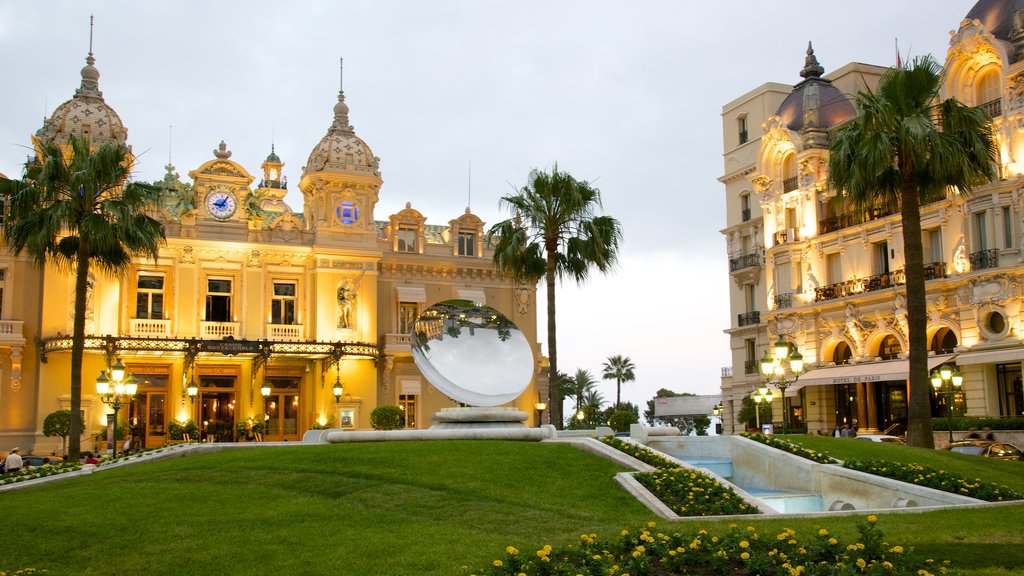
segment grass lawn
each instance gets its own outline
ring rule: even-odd
[[[205,574],[457,575],[464,564],[476,569],[499,557],[510,544],[529,554],[544,545],[574,542],[583,531],[608,536],[655,518],[611,478],[620,467],[562,444],[499,442],[436,442],[376,443],[235,450],[107,470],[93,475],[0,494],[6,522],[0,537],[0,569],[9,573],[21,568],[48,568],[48,574],[188,575]],[[965,576],[1006,576],[1024,573],[1024,506],[881,516],[879,523],[891,543],[915,547],[914,556],[953,560]],[[841,458],[940,458],[926,463],[953,471],[956,466],[1024,491],[1024,463],[995,461],[843,439],[791,436]],[[756,521],[752,516],[736,522],[769,530],[792,528],[800,532],[826,527],[833,532],[852,535],[859,517]],[[694,520],[710,530],[722,521]],[[671,523],[659,521],[659,529],[672,530]]]

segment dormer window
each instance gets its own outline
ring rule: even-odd
[[[475,231],[469,230],[460,230],[458,234],[458,255],[463,256],[475,256],[476,240],[476,235]]]
[[[397,242],[397,251],[413,253],[417,252],[416,235],[416,228],[411,226],[406,226],[402,225],[396,232]]]

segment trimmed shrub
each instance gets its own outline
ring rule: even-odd
[[[628,432],[631,424],[638,422],[638,416],[632,412],[619,410],[613,413],[608,420],[608,426],[616,432]]]
[[[371,425],[374,430],[399,430],[405,428],[405,414],[398,406],[390,405],[380,405],[371,412],[370,421]]]

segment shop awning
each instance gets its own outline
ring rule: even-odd
[[[486,296],[483,290],[471,288],[457,288],[456,291],[459,299],[468,300],[474,302],[478,302],[482,304],[486,304]]]
[[[959,354],[956,361],[957,365],[964,365],[1007,362],[1019,362],[1024,360],[1024,347],[1018,347],[1013,349],[1009,349],[967,352]]]
[[[416,286],[402,285],[396,287],[399,302],[411,302],[422,303],[426,302],[426,294],[424,286]]]
[[[907,380],[909,372],[909,360],[899,360],[880,362],[871,362],[816,369],[807,372],[794,384],[786,390],[786,396],[796,396],[797,391],[806,386],[816,386],[899,380]],[[929,371],[952,358],[956,355],[939,355],[928,357],[928,365]]]

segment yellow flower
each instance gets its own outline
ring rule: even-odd
[[[857,567],[863,570],[866,566],[866,561],[862,558],[857,558],[856,563]]]
[[[501,567],[503,564],[504,563],[500,560],[494,560],[493,562],[493,566],[496,567]]]
[[[632,557],[635,558],[639,558],[642,554],[642,553],[636,550],[632,552]]]
[[[893,566],[890,562],[886,561],[884,562],[883,563],[883,567],[887,569],[892,569],[893,567]]]
[[[826,529],[820,529],[818,533],[820,537],[821,536],[827,536],[828,534],[828,530]]]
[[[620,533],[620,535],[624,537],[629,535],[629,534],[628,530],[623,529]]]
[[[510,546],[506,548],[506,552],[510,555],[514,555],[518,554],[518,550],[515,548],[511,546]]]
[[[903,553],[904,550],[902,546],[894,546],[894,547],[890,549],[890,552],[898,554]]]
[[[742,560],[747,560],[750,558],[750,554],[747,552],[743,552],[740,556]]]
[[[866,518],[869,523],[873,523],[877,522],[877,517],[874,515],[870,515]]]
[[[652,528],[656,527],[656,523],[652,521],[647,522],[647,526],[648,528]]]
[[[739,543],[739,547],[743,549],[745,549],[749,547],[749,542],[745,540]]]
[[[831,545],[835,545],[839,542],[838,541],[837,539],[833,537],[834,538],[829,538],[828,543]]]

